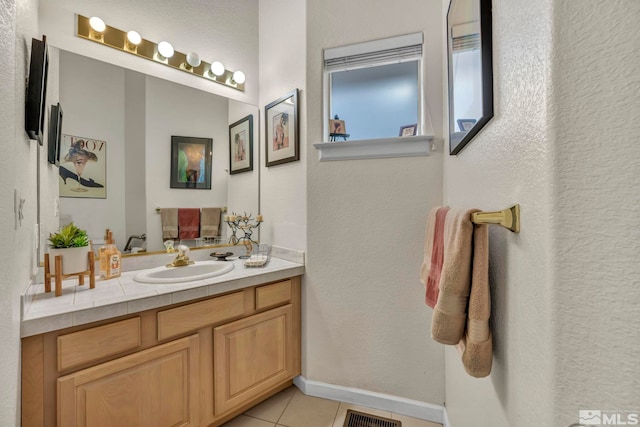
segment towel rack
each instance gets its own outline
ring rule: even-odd
[[[472,214],[471,221],[476,224],[497,224],[514,232],[520,232],[520,207],[518,203],[508,208],[500,211],[488,212],[477,212]]]
[[[221,208],[221,213],[223,213],[227,212],[227,208],[226,206]],[[158,207],[156,208],[155,209],[156,213],[160,213],[162,209]]]

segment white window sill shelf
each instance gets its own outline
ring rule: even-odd
[[[312,145],[319,151],[319,161],[328,161],[402,157],[427,156],[430,154],[431,142],[435,138],[431,135],[414,136],[346,141],[317,143]]]

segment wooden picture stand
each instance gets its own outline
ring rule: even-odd
[[[55,297],[62,296],[62,280],[74,276],[78,276],[79,286],[84,285],[84,276],[89,274],[90,289],[95,289],[95,256],[93,251],[91,249],[88,254],[89,269],[88,270],[71,274],[62,275],[62,255],[55,256],[54,265],[54,274],[50,273],[50,261],[48,252],[44,254],[45,284],[45,292],[51,292],[51,277],[55,277]]]

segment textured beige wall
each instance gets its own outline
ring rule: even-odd
[[[444,400],[444,378],[443,347],[430,339],[430,311],[424,304],[424,292],[418,277],[424,243],[425,223],[428,210],[442,202],[442,150],[427,157],[373,159],[319,163],[316,149],[310,148],[307,154],[308,170],[308,260],[304,291],[304,374],[308,379],[378,392],[441,405]],[[322,49],[421,31],[425,33],[425,88],[427,103],[437,137],[442,138],[442,29],[440,1],[405,0],[378,6],[368,1],[309,0],[307,5],[307,136],[309,145],[321,141],[323,131],[322,88]]]
[[[636,26],[640,13],[640,4],[634,1],[607,2],[594,0],[573,2],[494,1],[494,73],[496,117],[460,155],[445,159],[445,198],[450,204],[469,203],[485,209],[501,208],[515,201],[522,206],[522,228],[519,236],[494,228],[491,233],[491,272],[495,342],[494,370],[488,379],[477,381],[464,376],[456,351],[447,351],[446,391],[448,413],[452,426],[523,427],[543,425],[565,427],[578,422],[579,409],[638,411],[640,327],[638,281],[640,270],[637,253],[640,236],[637,224],[640,202],[640,149],[635,138],[640,111],[638,101],[638,56],[633,54],[640,42]]]
[[[31,38],[37,36],[37,1],[23,1],[1,0],[0,5],[0,42],[5,58],[0,65],[0,160],[0,230],[4,244],[3,255],[0,259],[0,287],[2,294],[0,301],[0,341],[2,345],[2,355],[0,359],[0,376],[2,383],[0,390],[0,423],[4,426],[18,426],[20,410],[20,360],[20,292],[28,285],[35,262],[34,247],[34,226],[37,221],[37,172],[38,152],[46,154],[36,141],[29,140],[24,129],[25,78],[28,72]],[[22,224],[16,229],[14,223],[14,189],[18,190],[21,198],[25,200]]]
[[[522,212],[521,232],[517,235],[499,227],[490,227],[490,279],[492,295],[492,323],[494,342],[494,357],[492,373],[488,378],[477,380],[466,375],[455,350],[449,349],[446,354],[446,398],[448,414],[452,427],[500,427],[555,426],[552,416],[554,361],[553,335],[555,327],[553,305],[554,291],[551,250],[552,189],[553,181],[552,165],[554,140],[548,129],[548,118],[551,42],[551,1],[493,0],[493,15],[494,119],[456,156],[446,156],[444,164],[445,202],[452,205],[474,206],[484,210],[502,209],[514,203],[520,203]]]
[[[558,425],[564,426],[577,421],[579,409],[594,409],[620,411],[625,421],[624,410],[640,414],[640,228],[640,146],[638,139],[640,116],[640,58],[638,51],[640,40],[637,24],[640,19],[640,2],[633,0],[614,1],[588,0],[579,2],[559,2],[554,10],[553,81],[550,90],[553,100],[549,110],[551,131],[554,135],[553,206],[553,251],[555,329],[553,342],[556,349],[556,398],[554,411]]]

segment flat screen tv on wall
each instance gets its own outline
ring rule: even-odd
[[[25,102],[25,129],[30,139],[36,140],[43,146],[43,138],[44,120],[46,109],[46,103],[45,103],[47,84],[48,70],[48,53],[45,35],[42,40],[32,39],[31,59],[30,63]]]

